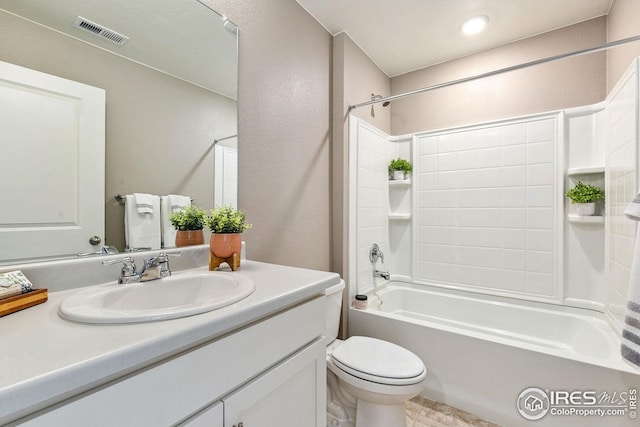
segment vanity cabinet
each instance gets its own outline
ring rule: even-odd
[[[224,408],[222,402],[217,402],[209,407],[199,413],[198,413],[180,425],[180,427],[224,427]]]
[[[179,425],[193,427],[243,426],[248,427],[263,425],[324,427],[325,423],[325,380],[326,376],[325,347],[322,336],[325,325],[325,297],[316,297],[308,301],[206,343],[202,343],[177,355],[172,355],[128,375],[70,398],[59,404],[22,419],[10,425],[43,426],[63,425],[67,427],[80,426],[160,426]],[[122,326],[124,334],[129,326]]]
[[[270,425],[281,427],[325,426],[325,409],[326,365],[323,361],[325,357],[326,349],[322,340],[315,345],[310,346],[223,399],[224,407],[224,427],[256,427]]]

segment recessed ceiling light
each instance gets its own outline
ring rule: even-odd
[[[489,20],[488,16],[482,15],[478,15],[480,16],[475,16],[468,19],[463,22],[460,27],[462,32],[467,35],[471,35],[476,34],[482,31],[486,26]]]

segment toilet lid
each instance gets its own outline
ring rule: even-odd
[[[355,336],[349,338],[336,348],[332,354],[332,360],[338,367],[347,372],[358,377],[376,382],[390,384],[410,384],[418,382],[424,376],[425,368],[421,359],[407,349],[386,341],[367,337]]]

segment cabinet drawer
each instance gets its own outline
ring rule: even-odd
[[[325,304],[323,296],[312,300],[209,343],[159,363],[92,391],[80,395],[18,422],[22,425],[48,427],[52,425],[106,427],[117,426],[152,426],[171,425],[177,423],[238,387],[322,335],[325,327]]]

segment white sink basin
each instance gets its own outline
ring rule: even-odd
[[[250,295],[255,289],[254,281],[236,272],[193,271],[175,274],[167,278],[134,284],[112,284],[95,286],[79,292],[64,299],[59,308],[60,315],[70,320],[86,323],[129,323],[155,321],[184,317],[211,311],[234,303]]]

